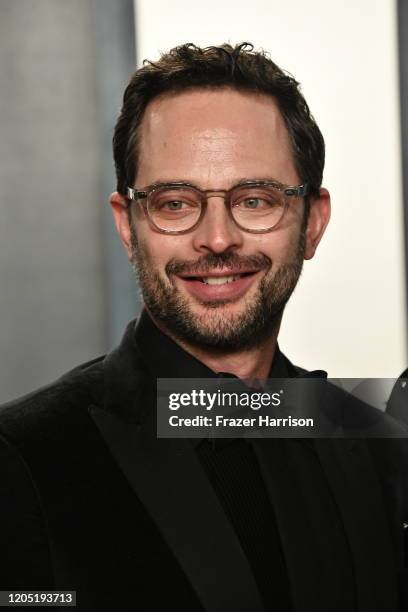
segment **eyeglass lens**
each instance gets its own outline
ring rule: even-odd
[[[256,230],[270,229],[277,225],[282,217],[286,202],[284,194],[278,189],[272,186],[239,186],[232,190],[230,197],[230,205],[233,218],[243,229]],[[205,195],[196,189],[182,187],[172,188],[165,187],[157,189],[150,194],[147,201],[148,214],[156,226],[166,231],[185,231],[193,227],[200,218],[202,206]]]

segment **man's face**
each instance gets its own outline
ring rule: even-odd
[[[278,327],[283,309],[295,286],[301,270],[307,247],[307,234],[303,226],[304,203],[297,199],[290,204],[281,223],[269,233],[253,234],[244,231],[234,224],[221,197],[209,197],[206,213],[199,226],[190,233],[175,236],[159,233],[149,222],[140,203],[133,203],[131,228],[127,227],[123,212],[114,216],[129,256],[137,272],[146,307],[156,322],[170,334],[188,343],[227,350],[239,350],[258,345]],[[153,183],[181,181],[191,183],[204,190],[227,190],[244,179],[274,179],[289,186],[301,183],[294,165],[287,129],[275,101],[267,96],[222,89],[218,90],[196,90],[157,98],[149,104],[141,125],[139,169],[135,184],[140,190]]]

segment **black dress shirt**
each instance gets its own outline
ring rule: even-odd
[[[282,612],[293,611],[287,570],[279,534],[277,528],[273,506],[270,501],[256,456],[250,441],[243,438],[233,439],[218,439],[192,439],[191,441],[214,489],[236,533],[251,568],[266,609]],[[143,347],[143,356],[153,375],[158,378],[200,378],[232,376],[228,374],[214,372],[185,351],[154,325],[147,313],[143,312],[136,331],[138,346]],[[299,376],[298,372],[280,351],[277,347],[268,378],[285,378]],[[270,444],[276,443],[273,439]]]

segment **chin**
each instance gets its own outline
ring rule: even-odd
[[[212,317],[216,316],[217,312],[226,317],[226,314],[239,316],[244,314],[248,307],[248,299],[244,300],[241,298],[235,301],[228,300],[224,301],[220,300],[205,302],[195,302],[189,304],[191,312],[199,316],[205,316],[206,313],[211,314]]]

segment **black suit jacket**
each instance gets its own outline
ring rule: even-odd
[[[143,610],[171,609],[256,612],[264,609],[248,561],[189,440],[156,439],[155,427],[155,376],[164,376],[154,368],[154,354],[149,361],[149,336],[138,334],[131,322],[119,347],[106,356],[80,366],[49,386],[4,407],[0,413],[0,485],[1,589],[76,589],[79,610]],[[403,524],[407,522],[406,440],[277,440],[253,440],[252,443],[275,511],[296,612],[342,612],[356,609],[362,612],[394,612],[408,608],[403,593],[408,580]],[[181,360],[172,366],[183,376]],[[196,363],[197,376],[202,378],[202,364]],[[352,566],[353,585],[346,584]]]

